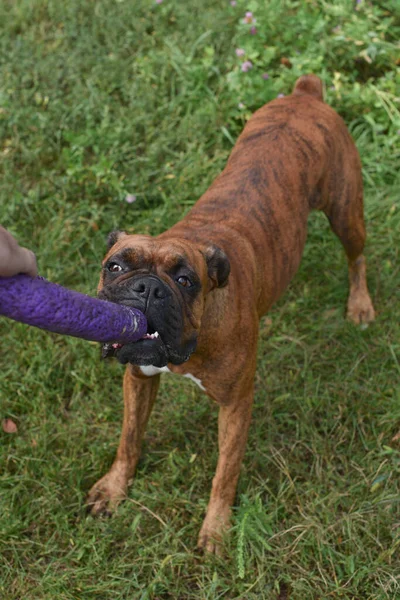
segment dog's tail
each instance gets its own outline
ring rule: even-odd
[[[301,76],[296,82],[293,91],[293,95],[311,95],[319,100],[323,101],[323,84],[320,78],[314,75],[310,74]]]

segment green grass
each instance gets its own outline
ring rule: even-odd
[[[400,599],[400,440],[393,439],[400,429],[400,341],[399,68],[396,64],[399,15],[397,3],[305,2],[238,2],[237,8],[222,0],[164,1],[160,6],[148,1],[4,0],[0,7],[0,222],[37,253],[40,272],[50,279],[78,290],[94,293],[107,233],[118,227],[155,234],[174,223],[204,191],[224,165],[233,143],[250,112],[279,93],[289,93],[299,73],[312,70],[324,78],[329,102],[343,115],[357,142],[364,165],[370,289],[377,312],[377,323],[362,331],[344,321],[347,281],[345,257],[322,215],[312,215],[303,263],[287,294],[261,323],[254,417],[234,511],[234,525],[223,560],[198,556],[194,551],[216,463],[216,408],[190,382],[166,376],[152,415],[137,476],[128,499],[110,520],[95,520],[85,515],[84,498],[90,487],[110,466],[117,446],[122,418],[121,365],[100,362],[98,345],[52,335],[9,322],[0,321],[0,418],[10,417],[18,424],[18,434],[0,434],[0,596],[6,600],[115,600],[264,599],[268,600],[349,599]],[[234,50],[242,46],[255,66],[244,74]],[[258,33],[252,37],[242,22],[246,9],[256,16]],[[127,192],[138,197],[133,205],[124,201]],[[281,56],[291,59],[291,70],[280,63]]]

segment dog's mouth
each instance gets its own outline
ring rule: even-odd
[[[138,365],[144,365],[165,366],[168,361],[168,350],[161,337],[160,333],[148,322],[148,331],[142,338],[135,342],[124,344],[116,343],[106,343],[102,345],[102,350],[101,355],[103,359],[110,358],[115,358],[123,364],[130,363]]]
[[[166,366],[169,362],[178,365],[188,360],[191,355],[195,350],[197,343],[197,336],[193,336],[189,341],[180,342],[179,335],[181,328],[181,317],[177,309],[161,316],[160,311],[143,310],[147,320],[147,332],[137,341],[123,344],[116,342],[104,343],[101,348],[101,355],[102,359],[115,358],[122,364],[128,363],[138,366],[152,366],[160,368]]]

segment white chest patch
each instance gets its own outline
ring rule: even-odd
[[[171,373],[170,369],[166,366],[160,368],[156,367],[149,365],[151,366],[141,366],[140,369],[142,373],[146,376],[150,377],[162,373]],[[183,375],[183,376],[188,378],[195,382],[202,391],[206,391],[200,379],[196,377],[189,373],[188,373]]]
[[[195,382],[202,391],[206,391],[204,386],[202,384],[201,380],[198,378],[189,373],[185,374],[184,373],[184,377],[188,378]]]
[[[148,366],[140,366],[140,369],[142,373],[146,376],[150,377],[155,375],[158,374],[166,372],[170,372],[169,368],[166,366],[160,368],[150,365]]]

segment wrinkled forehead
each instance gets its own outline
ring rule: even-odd
[[[204,263],[204,258],[200,250],[187,242],[179,240],[158,240],[147,236],[135,235],[126,236],[115,244],[106,255],[104,263],[111,259],[120,260],[136,268],[149,268],[154,265],[162,266],[166,271],[176,267],[190,266],[199,269]]]

